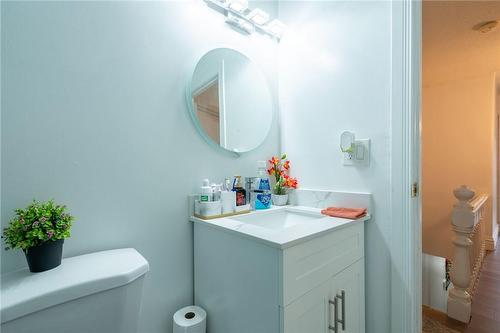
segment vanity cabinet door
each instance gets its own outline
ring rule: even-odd
[[[343,325],[339,321],[337,324],[337,333],[365,333],[364,310],[365,310],[364,297],[364,261],[360,260],[355,263],[333,277],[332,284],[333,297],[337,296],[337,317],[340,321],[344,321]],[[332,306],[332,324],[334,321],[334,306]]]
[[[284,250],[283,255],[283,302],[285,306],[291,303],[298,298],[329,280],[346,268],[363,258],[364,254],[364,226],[360,222],[299,244]]]
[[[323,284],[315,288],[306,294],[300,297],[284,308],[283,315],[283,333],[365,333],[364,312],[364,260],[359,260],[333,277]],[[336,331],[335,330],[335,318],[338,319]]]
[[[327,281],[327,282],[315,288],[306,294],[297,299],[283,309],[283,333],[328,333],[329,331],[328,327],[330,318],[329,305],[328,301],[331,293],[332,281]]]

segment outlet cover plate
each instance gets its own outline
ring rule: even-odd
[[[355,140],[354,144],[355,146],[354,152],[351,154],[347,153],[343,153],[343,165],[350,166],[368,166],[370,162],[370,139],[362,139],[360,140]]]

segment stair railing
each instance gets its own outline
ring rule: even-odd
[[[454,257],[452,261],[451,274],[451,280],[453,285],[448,294],[447,309],[448,316],[465,323],[470,322],[472,297],[474,293],[484,256],[485,251],[483,231],[484,227],[482,221],[488,196],[483,194],[475,197],[475,192],[463,184],[462,186],[454,190],[454,195],[458,201],[454,206],[452,213],[452,228],[455,233],[455,238],[453,239],[454,249]]]

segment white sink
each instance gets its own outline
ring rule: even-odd
[[[276,231],[287,229],[294,226],[307,224],[318,220],[325,217],[314,213],[301,212],[286,210],[279,210],[277,211],[272,211],[260,214],[232,217],[230,219],[244,223]]]
[[[261,241],[271,246],[283,249],[297,244],[352,223],[357,223],[366,220],[370,217],[366,216],[356,221],[345,219],[330,217],[321,214],[321,209],[301,206],[294,206],[274,207],[274,205],[271,209],[254,211],[245,215],[242,215],[205,220],[194,217],[190,218],[194,222],[220,229],[242,236],[247,237]]]

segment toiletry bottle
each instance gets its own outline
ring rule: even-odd
[[[267,177],[266,162],[264,161],[257,161],[257,175],[258,173],[257,184],[258,188],[254,192],[256,193],[255,197],[255,201],[254,205],[256,210],[267,209],[271,207],[271,197],[270,182],[268,176]]]
[[[258,182],[259,178],[257,177],[245,177],[245,188],[247,196],[247,202],[251,204],[251,209],[254,210],[255,208],[255,201],[256,191],[258,188]]]
[[[223,185],[223,190],[226,191],[231,191],[232,189],[232,187],[231,182],[229,178],[225,178]]]
[[[220,201],[221,199],[222,184],[215,184],[215,183],[211,185],[213,193],[213,201]]]
[[[212,189],[209,184],[209,180],[208,179],[204,179],[203,181],[203,185],[200,190],[200,202],[209,202],[213,200],[213,193]]]
[[[247,192],[248,193],[254,189],[253,187],[253,183],[255,179],[255,177],[245,177],[245,189]]]
[[[236,202],[235,195],[236,193],[232,191],[232,188],[230,179],[226,178],[223,184],[222,185],[221,197],[222,209],[222,213],[225,214],[233,213],[235,210]]]
[[[232,192],[233,190],[236,194],[236,206],[242,206],[246,204],[246,190],[242,187],[241,180],[241,176],[237,175],[234,178]]]

